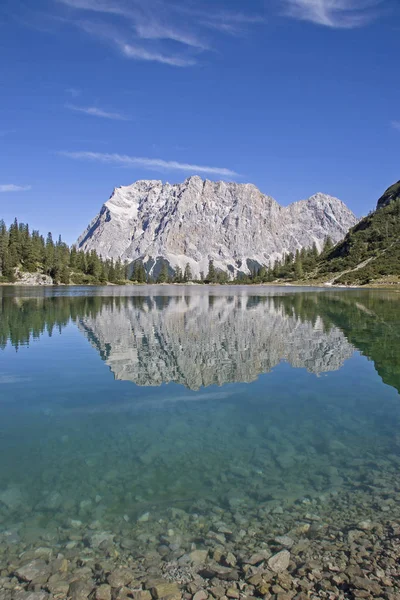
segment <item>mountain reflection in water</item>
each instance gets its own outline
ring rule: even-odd
[[[316,374],[339,370],[356,349],[373,361],[384,382],[400,390],[400,355],[399,294],[370,291],[285,293],[277,295],[252,295],[252,291],[227,295],[224,288],[211,293],[205,289],[195,293],[187,288],[175,288],[167,295],[167,291],[149,287],[147,295],[127,296],[113,295],[30,297],[1,296],[0,349],[10,342],[16,348],[40,337],[46,331],[50,336],[55,331],[60,331],[70,323],[74,323],[96,349],[117,379],[131,381],[140,386],[156,386],[173,381],[193,390],[212,385],[255,381],[260,374],[267,373],[282,361]]]

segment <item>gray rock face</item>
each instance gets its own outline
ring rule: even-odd
[[[178,266],[183,269],[188,262],[194,276],[199,276],[201,272],[207,273],[209,259],[213,259],[216,267],[223,270],[248,272],[252,262],[263,265],[272,263],[287,253],[311,246],[315,242],[320,250],[327,236],[338,242],[357,221],[355,215],[338,199],[319,193],[309,198],[282,208],[274,199],[261,193],[254,185],[208,181],[194,175],[180,184],[173,185],[159,181],[139,181],[129,186],[116,188],[99,213],[80,237],[77,243],[80,249],[87,251],[94,249],[105,258],[120,258],[130,261],[141,259],[150,266],[158,256],[168,260],[173,269]]]
[[[378,201],[377,205],[377,209],[383,208],[387,206],[391,203],[399,199],[400,197],[400,180],[398,182],[389,187],[384,193]]]
[[[42,286],[53,285],[53,281],[51,277],[47,275],[39,273],[35,273],[23,272],[17,269],[16,274],[16,284],[20,285],[33,286]]]

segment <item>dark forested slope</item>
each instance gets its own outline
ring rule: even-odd
[[[329,252],[322,255],[314,274],[319,278],[331,279],[334,283],[349,284],[363,284],[381,280],[389,277],[395,280],[400,278],[400,181],[390,187],[386,191],[378,201],[376,210],[360,221],[349,231],[344,240],[332,248]]]

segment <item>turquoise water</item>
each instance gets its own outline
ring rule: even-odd
[[[360,520],[377,510],[395,510],[391,493],[397,493],[400,464],[400,295],[376,291],[313,291],[298,289],[154,286],[138,288],[56,288],[41,290],[0,287],[0,536],[16,535],[30,543],[41,537],[45,528],[60,544],[77,522],[82,529],[126,536],[147,548],[160,545],[160,535],[178,536],[190,542],[206,534],[212,524],[221,522],[239,536],[254,535],[268,513],[270,529],[284,534],[282,522],[287,511],[293,526],[308,510],[322,519],[332,510],[332,501],[354,506]]]

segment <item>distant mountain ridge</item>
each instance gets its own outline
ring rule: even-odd
[[[201,272],[207,273],[209,259],[213,260],[216,268],[224,271],[249,273],[251,269],[269,264],[289,253],[314,244],[321,249],[327,236],[337,243],[357,221],[355,216],[339,199],[320,193],[285,207],[280,206],[272,197],[262,194],[254,185],[222,182],[213,182],[193,175],[182,183],[173,185],[162,181],[144,180],[116,189],[97,215],[78,239],[78,248],[86,251],[95,250],[104,258],[122,259],[131,262],[142,259],[148,272],[153,274],[162,262],[167,261],[170,267],[183,269],[188,262],[194,277],[199,277]]]

